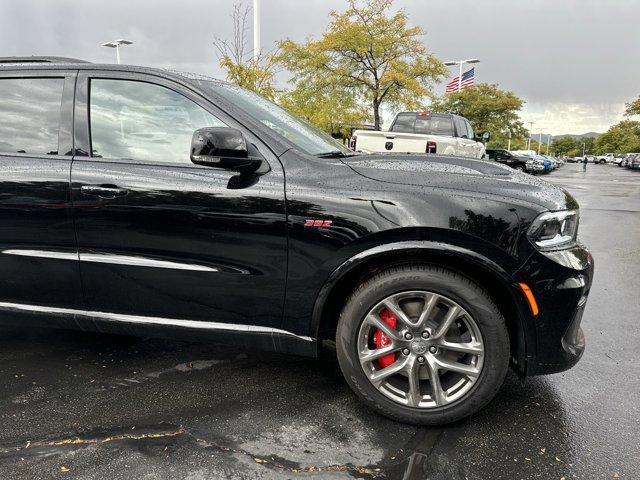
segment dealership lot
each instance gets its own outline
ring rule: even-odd
[[[394,423],[367,410],[345,385],[332,352],[320,361],[243,351],[214,345],[53,330],[25,330],[3,327],[0,331],[0,377],[5,394],[0,400],[0,471],[5,478],[306,478],[534,478],[637,478],[640,474],[640,386],[638,281],[640,274],[640,173],[608,165],[589,165],[585,174],[580,164],[569,164],[542,178],[568,189],[582,205],[581,237],[595,255],[596,275],[583,323],[587,341],[586,355],[574,369],[556,375],[529,379],[524,386],[511,373],[497,398],[477,416],[449,427],[426,429]]]

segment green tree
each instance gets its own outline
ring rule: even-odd
[[[637,99],[625,105],[626,108],[625,113],[626,116],[640,115],[640,97],[637,98]]]
[[[509,135],[512,139],[512,149],[515,142],[527,139],[528,134],[518,114],[522,108],[524,101],[511,92],[502,90],[493,84],[482,83],[470,88],[466,88],[459,92],[450,93],[438,98],[432,103],[431,110],[437,112],[451,112],[467,118],[476,132],[490,132],[492,136],[488,144],[489,147],[496,147],[507,148]]]
[[[376,130],[381,128],[381,107],[411,109],[418,108],[432,93],[432,86],[447,74],[446,67],[429,52],[422,42],[423,30],[420,26],[409,26],[407,15],[403,10],[391,12],[392,0],[349,0],[349,7],[343,12],[332,11],[328,29],[318,41],[312,39],[302,43],[286,40],[279,42],[281,61],[292,74],[292,82],[299,86],[305,83],[316,84],[321,81],[326,86],[346,92],[358,101],[370,106]]]
[[[371,120],[370,111],[359,103],[347,89],[326,85],[322,82],[307,83],[303,82],[297,82],[292,90],[281,95],[279,99],[280,105],[299,117],[303,118],[335,137],[346,138],[351,134],[351,127],[355,127]]]
[[[564,137],[554,140],[551,146],[551,149],[554,154],[558,156],[569,156],[573,157],[581,154],[581,149],[579,153],[578,143],[573,137],[569,136],[564,136]]]
[[[640,152],[640,121],[625,120],[611,127],[608,131],[598,136],[594,141],[594,151],[598,154],[602,154],[611,152],[621,154],[633,152]]]
[[[276,52],[269,54],[260,53],[257,57],[253,57],[253,52],[247,51],[247,35],[248,27],[247,23],[250,7],[241,3],[235,3],[231,17],[233,22],[233,37],[231,41],[218,38],[214,39],[214,45],[218,51],[220,65],[225,70],[228,81],[255,92],[269,99],[274,100],[277,93],[274,80],[275,70],[278,64],[277,60],[278,56]]]

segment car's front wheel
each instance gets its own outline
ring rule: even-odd
[[[509,339],[503,316],[488,294],[472,281],[452,271],[430,265],[401,265],[382,271],[362,283],[349,298],[339,318],[336,340],[338,361],[348,383],[367,405],[387,416],[405,422],[426,425],[440,425],[458,420],[474,413],[486,405],[494,396],[503,382],[509,363]]]

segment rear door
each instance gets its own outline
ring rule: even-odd
[[[72,133],[72,112],[75,72],[33,70],[22,72],[3,71],[0,75],[0,310],[39,313],[55,313],[59,308],[73,309],[83,308],[82,294],[79,282],[78,259],[73,221],[71,210],[69,181],[71,165]],[[7,318],[7,314],[2,312],[2,318]]]
[[[482,143],[475,141],[475,133],[471,125],[467,119],[462,119],[465,123],[467,131],[467,151],[470,156],[476,158],[480,158],[482,151]]]
[[[456,132],[456,154],[462,156],[471,156],[471,152],[469,148],[467,126],[463,118],[462,118],[454,114],[453,118]]]
[[[76,100],[76,143],[83,146],[84,154],[75,156],[72,172],[72,193],[77,229],[82,281],[89,309],[104,317],[129,322],[188,327],[193,321],[223,324],[222,330],[247,330],[247,325],[280,326],[286,274],[286,227],[283,171],[277,159],[249,132],[231,118],[182,85],[154,76],[120,72],[80,72]],[[193,164],[190,160],[191,137],[197,128],[226,125],[242,129],[256,154],[268,159],[271,170],[263,175],[240,175],[235,172]]]

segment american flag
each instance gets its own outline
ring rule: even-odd
[[[462,74],[461,88],[469,87],[474,85],[475,81],[475,69],[474,67]],[[459,76],[456,76],[452,81],[447,84],[445,89],[445,93],[450,93],[459,91]]]

